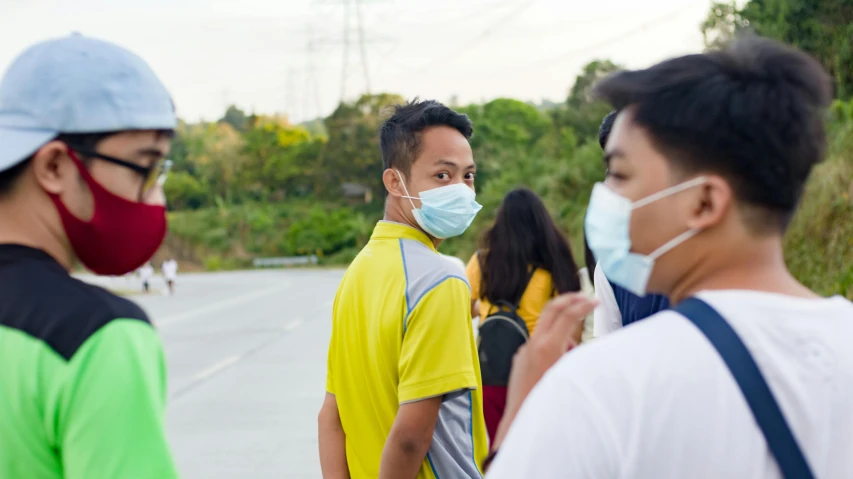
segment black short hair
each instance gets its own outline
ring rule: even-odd
[[[56,140],[67,144],[71,146],[80,148],[84,150],[94,151],[100,142],[108,138],[117,134],[122,133],[122,131],[116,132],[105,132],[83,133],[63,133],[57,136]],[[157,138],[164,136],[170,138],[174,137],[174,130],[160,129],[155,131]]]
[[[410,172],[411,166],[420,152],[422,131],[433,126],[446,126],[456,129],[466,138],[470,139],[473,133],[473,124],[467,115],[459,113],[444,105],[434,100],[420,101],[416,98],[403,105],[395,105],[394,114],[383,123],[380,129],[380,145],[384,169],[395,168],[407,176]]]
[[[3,197],[9,194],[12,190],[17,181],[28,167],[32,156],[30,156],[15,165],[0,172],[0,197]]]
[[[619,110],[632,106],[634,123],[644,128],[674,168],[686,174],[706,172],[721,175],[729,181],[739,204],[748,210],[753,232],[784,231],[795,211],[812,168],[823,159],[827,147],[823,113],[833,97],[830,77],[817,61],[803,52],[770,40],[752,36],[742,36],[723,49],[675,58],[642,70],[620,72],[603,80],[597,87],[597,93]]]
[[[94,151],[99,143],[103,140],[121,132],[101,132],[99,133],[76,133],[70,134],[66,133],[60,134],[51,141],[60,141],[65,143],[85,150]],[[0,172],[0,197],[7,195],[12,189],[19,178],[27,168],[35,154],[35,152],[16,165]],[[167,136],[171,138],[174,134],[174,130],[156,130],[158,136]]]
[[[614,110],[609,113],[605,117],[602,122],[599,129],[599,141],[600,147],[604,150],[606,146],[608,140],[616,118],[618,114],[618,110]]]

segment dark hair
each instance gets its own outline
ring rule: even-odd
[[[426,129],[433,126],[446,126],[456,129],[466,138],[470,138],[473,133],[473,125],[467,115],[458,113],[446,106],[433,100],[420,101],[416,98],[403,105],[395,105],[394,114],[384,122],[380,129],[380,145],[384,169],[395,168],[408,176],[412,164],[420,152],[421,144],[421,133]]]
[[[515,189],[507,194],[498,210],[494,224],[484,233],[481,243],[480,261],[481,269],[481,297],[493,303],[500,300],[515,302],[521,298],[527,285],[526,281],[530,277],[529,266],[534,266],[550,272],[556,291],[562,293],[580,290],[578,269],[572,256],[569,243],[565,237],[557,228],[540,198],[529,189]]]
[[[590,283],[594,285],[594,275],[597,264],[595,257],[590,248],[584,230],[584,260],[586,265],[587,273]]]
[[[58,136],[56,140],[81,149],[92,151],[96,149],[100,142],[110,137],[123,132],[119,131],[117,132],[76,133],[63,133]],[[165,137],[172,138],[175,131],[162,129],[154,131],[157,138]]]
[[[8,195],[12,190],[18,179],[28,167],[32,156],[30,156],[17,164],[0,172],[0,197]]]
[[[675,58],[643,70],[619,72],[603,80],[597,87],[597,92],[618,110],[631,106],[634,110],[633,122],[644,128],[675,169],[685,174],[708,172],[721,175],[728,181],[741,205],[748,207],[752,229],[757,232],[784,231],[795,210],[812,167],[823,159],[827,145],[823,122],[823,111],[832,99],[831,79],[817,61],[802,52],[773,41],[746,35],[737,39],[725,49]]]
[[[600,147],[604,150],[606,146],[608,140],[616,118],[618,114],[618,110],[615,110],[606,115],[601,124],[599,130],[599,141]]]
[[[51,141],[59,141],[86,150],[93,151],[101,141],[120,132],[101,132],[97,133],[61,133]],[[27,168],[36,153],[33,153],[16,165],[1,172],[0,173],[0,197],[6,195],[11,191],[18,179]],[[157,137],[166,136],[171,138],[174,134],[174,130],[156,130]],[[86,157],[82,159],[86,162]]]
[[[618,114],[618,110],[613,110],[604,117],[599,129],[599,145],[603,151],[605,148],[616,118]],[[587,273],[591,283],[594,283],[594,274],[597,263],[594,255],[589,247],[584,229],[584,259],[587,269]]]

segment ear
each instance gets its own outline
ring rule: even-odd
[[[395,170],[389,168],[384,171],[382,177],[384,185],[389,195],[398,198],[403,196],[407,196],[402,182],[400,178],[400,174]]]
[[[73,177],[73,171],[74,165],[69,161],[63,161],[67,156],[66,146],[62,142],[52,141],[47,144],[38,150],[33,157],[31,164],[32,173],[37,183],[45,192],[58,195],[61,194],[68,184],[68,178]]]
[[[697,188],[698,194],[694,196],[691,214],[688,226],[692,229],[707,229],[718,225],[724,222],[733,205],[733,191],[728,182],[718,175],[708,175],[707,182]]]

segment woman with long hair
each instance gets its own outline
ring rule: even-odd
[[[494,223],[483,235],[480,249],[471,259],[466,270],[472,290],[472,315],[479,315],[481,322],[499,309],[495,305],[503,302],[517,305],[516,313],[525,323],[530,334],[534,332],[541,312],[545,305],[558,294],[581,291],[581,283],[577,266],[573,258],[568,240],[557,228],[541,199],[531,191],[523,188],[514,190],[507,194],[498,210]],[[493,438],[505,408],[506,386],[483,384],[484,410],[489,437]],[[580,340],[580,327],[576,341]]]

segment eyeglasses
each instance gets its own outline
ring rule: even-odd
[[[154,188],[159,186],[163,186],[173,165],[173,161],[166,159],[160,159],[151,166],[147,167],[106,155],[73,146],[70,146],[71,149],[86,157],[96,158],[132,170],[141,176],[144,180],[139,194],[140,200]]]

